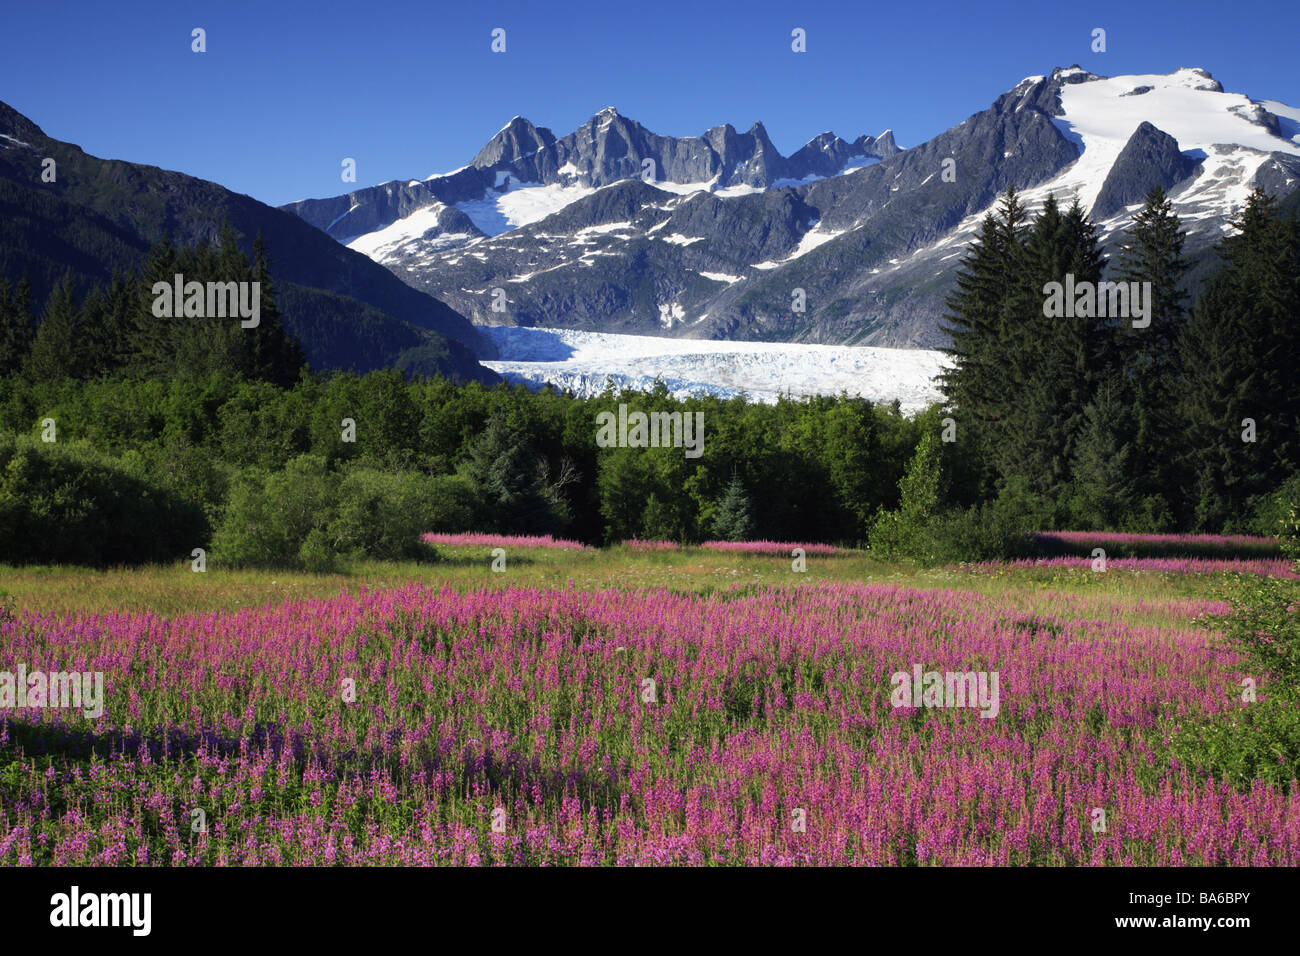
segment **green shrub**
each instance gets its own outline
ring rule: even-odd
[[[931,519],[926,528],[927,548],[937,563],[947,563],[1010,560],[1027,557],[1032,553],[1032,540],[1025,517],[1012,508],[994,502],[973,506],[965,511],[947,513]]]
[[[1295,519],[1295,512],[1300,503],[1300,474],[1296,474],[1282,484],[1274,493],[1263,497],[1256,502],[1249,532],[1270,537],[1287,534]]]
[[[472,483],[462,475],[438,475],[428,480],[428,526],[422,531],[439,532],[460,532],[475,526],[476,511],[478,503]]]
[[[943,562],[932,521],[939,513],[940,457],[937,443],[932,432],[928,431],[922,435],[907,471],[899,483],[900,495],[899,507],[893,511],[880,511],[871,527],[868,536],[870,551],[882,558],[909,558],[923,564]]]
[[[424,531],[463,530],[471,526],[473,489],[465,479],[454,476],[430,477],[415,471],[385,471],[356,465],[341,473],[329,471],[323,456],[304,455],[292,460],[283,471],[269,473],[250,468],[233,479],[224,519],[214,541],[214,559],[233,566],[284,566],[324,572],[335,568],[340,559],[396,559],[429,554],[418,539]]]
[[[1027,556],[1032,548],[1028,532],[1047,519],[1047,502],[1030,491],[1022,478],[1009,482],[994,501],[972,506],[968,510],[941,509],[939,505],[941,481],[939,451],[931,433],[923,436],[906,475],[900,483],[901,504],[895,512],[880,512],[870,531],[869,543],[872,552],[884,558],[908,558],[922,565],[1009,559]]]
[[[1244,657],[1243,672],[1262,685],[1258,701],[1246,702],[1227,718],[1197,721],[1172,733],[1171,750],[1182,761],[1246,791],[1257,778],[1287,788],[1300,775],[1297,766],[1300,761],[1300,582],[1291,579],[1239,575],[1235,594],[1231,596],[1232,613],[1209,622],[1223,627],[1228,643]],[[1299,561],[1300,516],[1293,498],[1273,530],[1282,537],[1287,554]]]
[[[173,561],[208,540],[209,527],[201,509],[166,488],[133,474],[120,460],[96,451],[84,442],[43,442],[28,436],[0,435],[0,558],[11,563],[64,563],[97,566]]]
[[[126,450],[120,460],[124,469],[141,480],[154,482],[180,499],[200,509],[211,528],[220,525],[223,514],[233,467],[215,458],[208,449],[190,444],[184,438],[163,443],[150,443]]]
[[[312,572],[326,572],[334,570],[337,564],[337,555],[331,544],[328,533],[318,527],[313,527],[308,533],[297,553],[298,563],[306,570]]]
[[[434,480],[417,472],[386,472],[365,468],[352,468],[338,485],[336,515],[329,525],[327,538],[337,553],[355,557],[390,559],[416,556],[419,552],[419,535],[431,529],[437,511],[434,494]]]
[[[1172,749],[1178,761],[1244,792],[1249,791],[1256,779],[1288,790],[1299,774],[1296,761],[1300,759],[1300,709],[1292,696],[1273,693],[1217,719],[1197,721],[1173,734]]]
[[[322,533],[313,538],[309,549],[311,560],[316,569],[321,569],[328,547],[323,536],[336,513],[338,477],[328,472],[322,456],[304,455],[290,461],[284,471],[268,473],[252,467],[237,475],[232,482],[224,520],[213,542],[213,558],[231,566],[305,566],[304,549],[312,532],[316,529]]]

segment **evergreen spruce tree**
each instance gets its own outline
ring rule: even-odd
[[[1083,413],[1098,383],[1106,378],[1112,361],[1107,339],[1113,338],[1106,319],[1082,316],[1046,316],[1046,283],[1063,283],[1072,275],[1075,284],[1100,282],[1104,261],[1095,225],[1088,219],[1076,199],[1063,215],[1053,196],[1049,196],[1033,222],[1025,243],[1024,268],[1012,294],[1012,308],[1017,318],[1016,331],[1009,337],[1016,401],[1008,410],[1007,427],[994,457],[1002,479],[1024,476],[1033,492],[1056,497],[1070,479],[1069,470],[1084,423]]]
[[[1231,274],[1225,268],[1212,276],[1202,288],[1180,340],[1179,349],[1185,371],[1180,391],[1179,410],[1186,429],[1187,452],[1184,459],[1195,478],[1195,500],[1190,503],[1192,527],[1199,530],[1221,531],[1231,511],[1228,486],[1234,483],[1234,458],[1242,454],[1240,410],[1251,403],[1240,395],[1250,376],[1242,368],[1246,350],[1233,321],[1236,294]]]
[[[754,535],[754,523],[750,501],[743,484],[737,476],[733,475],[716,505],[712,520],[713,532],[717,539],[728,541],[749,541]]]
[[[104,354],[106,364],[115,372],[129,366],[131,359],[131,341],[135,320],[135,310],[139,298],[135,279],[128,274],[115,272],[106,291],[106,312],[96,345]]]
[[[25,299],[20,289],[12,292],[7,282],[0,278],[0,377],[14,374],[22,368],[32,343],[33,335],[29,302],[29,291]]]
[[[87,294],[80,307],[77,324],[78,364],[80,378],[94,380],[109,374],[113,371],[112,355],[106,341],[110,307],[107,292],[94,287]]]
[[[251,359],[252,343],[249,333],[257,330],[242,330],[239,317],[228,309],[226,316],[206,314],[201,318],[187,317],[178,328],[180,335],[175,341],[175,371],[187,377],[203,378],[212,373],[241,374],[250,379],[259,379],[255,365]],[[222,267],[222,251],[201,240],[194,247],[180,251],[179,260],[187,281],[220,283],[248,281],[249,266],[246,259],[235,249],[242,267],[229,273]]]
[[[262,336],[263,323],[267,321],[266,309],[269,299],[268,289],[261,289],[259,304],[259,326],[248,330],[240,326],[240,320],[217,320],[221,341],[221,367],[254,380],[265,378],[257,357],[259,342]],[[213,248],[207,265],[212,281],[241,283],[257,281],[252,263],[240,247],[233,227],[227,221],[222,228],[217,245]]]
[[[1016,400],[1007,408],[1003,438],[993,453],[1000,477],[1024,476],[1037,492],[1055,489],[1065,468],[1057,459],[1063,442],[1059,436],[1063,411],[1056,392],[1064,354],[1055,339],[1061,334],[1055,320],[1044,316],[1042,287],[1049,281],[1061,281],[1068,267],[1069,250],[1065,242],[1064,222],[1054,195],[1050,193],[1026,232],[1022,272],[1009,289],[1011,311],[1015,318],[1008,334],[1008,370],[1004,382],[1011,382]]]
[[[1132,434],[1131,414],[1124,402],[1122,385],[1117,379],[1101,382],[1093,399],[1084,410],[1085,427],[1078,443],[1073,462],[1073,494],[1071,504],[1072,517],[1079,526],[1094,530],[1124,530],[1126,516],[1133,510],[1134,484],[1130,466],[1131,446],[1126,437]]]
[[[1300,378],[1295,373],[1300,354],[1296,325],[1300,307],[1300,234],[1294,221],[1278,217],[1274,200],[1256,189],[1233,224],[1238,231],[1222,240],[1217,251],[1226,265],[1207,282],[1178,341],[1183,368],[1179,405],[1186,422],[1189,457],[1197,488],[1196,525],[1205,531],[1244,526],[1251,500],[1272,491],[1300,466]]]
[[[967,429],[982,461],[1002,460],[1005,444],[1017,440],[1008,423],[1022,397],[1024,363],[1017,361],[1026,295],[1024,290],[1026,213],[1013,186],[1004,194],[996,215],[987,216],[975,241],[971,245],[956,281],[956,289],[947,301],[947,323],[944,327],[952,344],[945,350],[952,364],[940,377],[940,386],[960,428]]]
[[[24,368],[24,374],[32,382],[52,381],[80,377],[82,370],[80,361],[84,351],[78,337],[78,306],[72,291],[72,276],[69,271],[54,289],[46,303],[38,329]]]
[[[524,433],[511,427],[503,415],[496,414],[489,420],[483,433],[473,446],[462,471],[476,490],[476,497],[484,506],[483,521],[493,530],[504,533],[543,534],[558,531],[559,513],[554,496],[545,481],[543,462]]]
[[[1157,184],[1147,195],[1143,209],[1136,215],[1121,248],[1116,279],[1128,283],[1151,283],[1149,326],[1135,329],[1130,321],[1120,336],[1126,400],[1132,404],[1134,424],[1132,465],[1138,494],[1146,498],[1161,498],[1186,520],[1191,504],[1179,491],[1191,483],[1186,437],[1176,406],[1182,372],[1178,341],[1187,320],[1186,295],[1183,284],[1188,265],[1182,254],[1186,235],[1164,189]]]
[[[25,273],[15,288],[13,303],[19,314],[27,317],[28,321],[27,325],[29,346],[31,341],[34,340],[35,328],[34,312],[32,302],[32,285],[28,277]]]
[[[304,365],[302,352],[283,327],[275,301],[268,254],[260,235],[255,243],[252,263],[239,247],[233,228],[226,224],[215,247],[203,241],[192,248],[175,249],[166,238],[153,248],[139,278],[135,319],[127,337],[131,372],[148,376],[204,378],[218,371],[288,387],[297,381]],[[170,286],[179,272],[186,282],[260,283],[258,326],[243,328],[240,315],[184,317],[181,303],[173,303],[173,318],[153,315],[154,283],[163,282]]]
[[[261,304],[260,325],[255,329],[241,331],[256,333],[250,340],[249,375],[284,386],[294,384],[305,366],[305,360],[300,346],[289,335],[282,324],[279,312],[274,300],[274,284],[271,277],[270,267],[272,263],[260,232],[254,241],[252,271],[253,280],[260,283]],[[233,230],[229,234],[233,242]]]
[[[167,235],[150,249],[148,258],[142,267],[136,287],[137,301],[133,310],[133,319],[129,332],[129,372],[144,377],[169,377],[174,367],[174,341],[178,330],[183,324],[180,303],[173,303],[173,317],[160,317],[153,314],[156,298],[153,290],[156,283],[165,283],[169,288],[173,285],[175,275],[181,271],[177,250]]]

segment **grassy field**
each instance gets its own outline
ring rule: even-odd
[[[806,571],[795,572],[790,559],[687,548],[677,552],[638,553],[621,547],[580,551],[534,548],[507,553],[505,571],[493,572],[488,548],[442,546],[435,561],[362,562],[335,573],[209,567],[204,573],[193,572],[189,561],[169,565],[99,570],[76,567],[12,567],[0,564],[0,589],[14,605],[43,615],[151,610],[165,616],[193,612],[259,607],[294,599],[331,597],[411,583],[449,585],[459,590],[520,587],[593,589],[655,587],[700,592],[742,584],[785,585],[827,581],[896,584],[925,589],[963,589],[1010,601],[1027,610],[1049,608],[1064,595],[1111,612],[1123,608],[1142,623],[1165,623],[1162,605],[1190,598],[1220,599],[1229,585],[1224,575],[1197,575],[1119,570],[1095,573],[1082,560],[1078,568],[1011,568],[989,574],[959,568],[920,569],[906,564],[881,562],[862,552],[806,559]]]

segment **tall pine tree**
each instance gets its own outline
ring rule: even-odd
[[[136,319],[130,332],[131,370],[140,375],[169,377],[178,376],[204,378],[217,371],[287,386],[296,382],[304,365],[302,351],[284,329],[275,303],[269,256],[260,235],[255,243],[253,262],[240,248],[232,227],[225,225],[216,246],[203,242],[191,248],[176,249],[166,238],[153,248],[140,276]],[[259,283],[258,325],[244,328],[241,315],[184,316],[181,304],[173,303],[173,317],[160,317],[153,315],[154,285],[159,281],[171,286],[177,273],[188,283]]]
[[[289,335],[280,319],[280,312],[275,303],[275,284],[271,277],[271,258],[260,231],[253,243],[253,281],[261,283],[262,306],[261,324],[253,331],[259,333],[252,338],[247,360],[249,369],[248,375],[281,385],[292,385],[306,366],[301,347]]]
[[[1071,517],[1079,526],[1093,530],[1124,530],[1126,520],[1133,512],[1134,479],[1130,461],[1132,446],[1126,439],[1134,432],[1130,420],[1131,412],[1125,404],[1121,384],[1117,378],[1101,382],[1095,395],[1084,410],[1084,428],[1076,447],[1073,463],[1073,493],[1070,504]]]
[[[1187,320],[1184,278],[1189,264],[1182,256],[1186,235],[1164,189],[1157,184],[1147,195],[1143,209],[1136,215],[1120,249],[1117,280],[1129,283],[1150,282],[1149,325],[1136,329],[1130,321],[1121,332],[1125,400],[1132,405],[1135,431],[1132,450],[1132,468],[1136,479],[1135,494],[1178,510],[1182,519],[1190,518],[1176,489],[1186,488],[1191,480],[1184,426],[1177,412],[1176,403],[1182,377],[1182,365],[1178,342]]]
[[[1075,284],[1100,282],[1104,264],[1096,229],[1076,200],[1063,215],[1050,194],[1032,224],[1025,246],[1025,268],[1011,295],[1017,322],[1015,333],[1010,337],[1015,393],[1019,399],[1009,411],[1009,424],[995,457],[1002,478],[1025,477],[1033,491],[1051,496],[1059,495],[1070,478],[1070,464],[1084,426],[1084,411],[1098,384],[1108,375],[1109,334],[1106,321],[1094,316],[1049,316],[1045,307],[1047,283],[1066,283],[1071,275]]]
[[[1206,530],[1245,526],[1251,500],[1274,490],[1300,467],[1300,342],[1296,324],[1300,311],[1300,226],[1277,215],[1275,201],[1256,188],[1234,225],[1237,231],[1220,242],[1217,252],[1226,265],[1207,282],[1178,341],[1184,369],[1179,407],[1186,420],[1189,455],[1196,484],[1195,522]]]
[[[33,333],[30,311],[30,285],[25,278],[20,283],[18,289],[12,292],[7,282],[0,278],[0,376],[12,375],[21,369],[26,359],[32,343]]]
[[[24,368],[24,373],[32,382],[51,381],[80,377],[83,371],[82,362],[84,351],[78,326],[79,307],[72,290],[73,279],[70,271],[54,289],[46,303],[38,329]]]
[[[966,429],[983,462],[992,462],[1007,439],[1009,420],[1020,396],[1019,383],[1015,380],[1017,339],[1019,328],[1017,292],[1022,291],[1026,266],[1025,243],[1027,214],[1013,186],[1003,196],[996,215],[988,215],[963,261],[954,292],[947,300],[946,330],[951,343],[945,350],[951,365],[940,375],[940,386],[960,429]]]

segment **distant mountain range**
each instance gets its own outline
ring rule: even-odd
[[[93,157],[76,146],[47,137],[37,125],[7,105],[0,102],[0,275],[13,284],[25,275],[31,280],[37,307],[69,269],[80,291],[108,280],[114,270],[130,270],[144,261],[151,245],[168,234],[177,245],[216,239],[224,222],[230,221],[247,251],[260,231],[268,245],[283,324],[301,343],[312,367],[364,371],[385,366],[495,383],[499,377],[476,361],[494,354],[494,348],[464,317],[433,297],[407,285],[367,257],[341,245],[297,217],[207,181],[150,166]],[[55,160],[53,183],[41,179],[47,158]]]
[[[1203,69],[1182,69],[1170,74],[1102,77],[1075,66],[1027,78],[968,120],[918,146],[901,150],[890,132],[848,141],[824,132],[787,158],[774,147],[760,123],[741,134],[728,124],[689,138],[657,135],[609,107],[563,138],[516,116],[463,169],[282,207],[479,323],[708,338],[929,347],[940,344],[943,304],[968,241],[1007,185],[1024,189],[1032,210],[1051,191],[1065,205],[1077,196],[1112,247],[1150,186],[1163,184],[1191,233],[1188,252],[1203,259],[1253,185],[1284,196],[1300,185],[1300,109],[1228,92]],[[805,311],[791,308],[795,289],[805,290]],[[496,289],[504,290],[505,312],[491,308]]]
[[[1051,192],[1064,203],[1078,197],[1112,250],[1150,185],[1163,184],[1188,229],[1195,277],[1208,271],[1212,247],[1253,186],[1300,201],[1300,108],[1228,92],[1205,70],[1105,78],[1075,66],[1027,78],[966,121],[918,146],[902,150],[889,131],[848,141],[824,132],[788,157],[780,154],[759,122],[743,133],[726,124],[688,138],[659,135],[607,107],[564,138],[515,116],[461,170],[273,208],[207,181],[150,166],[98,158],[47,136],[32,121],[0,102],[0,278],[30,277],[38,305],[69,269],[82,289],[142,263],[151,244],[168,234],[177,244],[214,239],[229,220],[247,248],[260,231],[270,247],[283,320],[316,368],[364,370],[387,367],[494,382],[499,377],[478,362],[499,357],[494,342],[472,323],[733,340],[919,347],[941,346],[943,305],[969,240],[1006,186],[1022,188],[1031,210]],[[46,158],[56,161],[56,181],[41,179]],[[803,291],[804,311],[791,308],[797,290]]]

